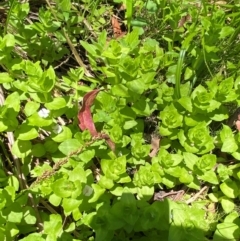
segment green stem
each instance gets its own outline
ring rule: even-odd
[[[175,77],[176,75],[175,86],[175,95],[177,99],[181,98],[180,88],[181,78],[183,63],[186,51],[185,49],[182,49],[180,52],[178,61],[176,70],[176,74]]]
[[[7,15],[6,22],[4,28],[4,36],[7,34],[8,28],[9,23],[12,11],[13,11],[13,6],[15,5],[15,1],[17,0],[14,0],[10,1],[10,8]]]

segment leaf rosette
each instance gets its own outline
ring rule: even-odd
[[[124,174],[126,171],[126,157],[124,156],[122,156],[114,160],[110,160],[104,159],[101,161],[101,165],[103,172],[106,176],[108,178],[114,180],[116,180],[120,178],[120,175]]]
[[[200,158],[196,164],[199,170],[203,171],[207,170],[211,170],[214,166],[216,163],[216,156],[212,154],[208,154],[204,155]]]
[[[186,149],[186,151],[193,153],[204,154],[210,151],[214,148],[214,142],[212,137],[210,136],[209,131],[207,127],[205,122],[202,122],[192,128],[190,128],[186,135],[182,129],[179,133],[178,137],[182,146]]]
[[[169,128],[176,128],[182,126],[183,117],[182,115],[178,113],[177,109],[172,105],[169,106],[168,106],[160,113],[160,117],[162,121],[163,125]]]
[[[216,109],[222,104],[213,99],[214,98],[214,94],[212,92],[208,92],[203,86],[199,85],[193,92],[192,94],[193,104],[198,108],[202,110],[206,110],[207,112],[211,112]]]
[[[138,172],[136,173],[135,173],[133,182],[136,186],[140,187],[145,186],[150,186],[154,185],[155,181],[154,174],[151,170],[151,166],[149,165],[145,165],[147,166],[142,166],[140,167]]]

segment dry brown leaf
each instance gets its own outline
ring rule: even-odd
[[[82,107],[79,112],[78,115],[79,122],[79,126],[82,131],[88,129],[90,132],[92,136],[97,136],[98,134],[93,121],[90,108],[94,101],[97,95],[100,90],[98,89],[91,91],[84,96],[83,101]]]
[[[236,128],[239,132],[240,130],[240,120],[238,119],[235,123]]]
[[[121,11],[126,10],[126,6],[127,5],[123,4],[119,7],[119,11],[120,9]]]
[[[79,112],[78,114],[79,126],[82,131],[86,130],[87,129],[91,133],[92,137],[100,138],[105,140],[109,146],[112,151],[115,151],[115,144],[110,138],[107,134],[98,133],[95,127],[95,125],[92,118],[91,110],[91,106],[92,106],[95,99],[100,90],[98,89],[94,90],[93,90],[86,94],[83,98],[83,102],[82,107]]]
[[[159,149],[160,142],[160,138],[155,136],[152,136],[151,143],[151,148],[152,150],[149,155],[151,158],[155,157]]]
[[[192,20],[191,16],[188,14],[185,16],[184,16],[179,20],[178,25],[179,28],[183,26],[186,22],[191,22]]]
[[[125,35],[127,33],[123,32],[122,33],[121,27],[118,20],[116,16],[113,15],[111,19],[111,21],[113,29],[114,36],[115,38],[119,38]]]

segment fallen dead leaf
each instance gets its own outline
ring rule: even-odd
[[[239,132],[240,130],[240,120],[238,119],[235,123],[236,128]]]
[[[160,138],[156,136],[152,136],[151,141],[151,150],[152,150],[149,155],[151,158],[155,157],[159,149],[160,142]]]
[[[191,22],[192,20],[191,16],[188,14],[187,15],[182,17],[179,21],[178,24],[178,28],[182,27],[182,25],[183,27],[186,22]]]
[[[85,95],[83,98],[83,102],[82,107],[79,112],[78,114],[79,126],[82,131],[86,130],[87,129],[93,137],[103,139],[106,141],[112,151],[115,151],[115,144],[110,138],[107,134],[105,134],[97,132],[95,125],[93,121],[91,111],[91,107],[96,97],[100,90],[98,89],[94,90],[93,90],[86,94]]]
[[[98,134],[97,129],[96,131],[95,125],[93,121],[90,108],[94,101],[96,97],[100,90],[98,89],[91,91],[84,96],[83,101],[82,107],[78,114],[79,126],[82,131],[86,130],[87,129],[89,130],[92,136],[97,136]]]
[[[126,33],[127,32],[122,32],[121,27],[119,23],[118,19],[114,14],[111,19],[111,23],[113,28],[114,37],[117,38],[119,38],[125,35]]]

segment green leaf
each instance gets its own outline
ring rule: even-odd
[[[23,212],[19,203],[16,203],[12,204],[12,205],[8,207],[3,210],[2,211],[3,216],[7,216],[8,223],[9,222],[14,223],[16,224],[21,222],[23,217]]]
[[[143,97],[142,97],[132,105],[132,109],[137,115],[144,116],[150,116],[151,114],[156,108],[155,104],[147,99]]]
[[[79,156],[78,156],[80,160],[84,162],[85,163],[87,163],[92,160],[92,159],[95,155],[95,150],[88,150],[81,152]]]
[[[44,72],[42,78],[41,90],[44,92],[50,92],[53,88],[55,84],[56,79],[55,72],[52,66],[50,66],[47,71]]]
[[[19,239],[19,241],[46,241],[46,239],[44,238],[42,238],[42,234],[37,233],[34,233],[30,234],[26,237],[22,239]]]
[[[60,215],[58,214],[50,214],[50,220],[48,221],[44,221],[44,233],[48,234],[52,234],[55,239],[59,236],[60,236],[63,231],[62,228],[62,219]]]
[[[186,80],[190,79],[193,75],[193,70],[191,68],[187,67],[184,74],[184,80]]]
[[[52,133],[51,137],[52,139],[53,140],[58,143],[64,142],[64,140],[67,140],[72,138],[72,134],[71,129],[65,126],[63,126],[62,129],[61,133],[57,134]]]
[[[18,191],[19,189],[19,181],[17,177],[13,175],[10,175],[8,178],[8,182],[9,186],[10,186],[14,187],[15,191]],[[4,176],[3,179],[5,179]],[[1,181],[1,176],[0,179]]]
[[[202,85],[198,85],[194,90],[192,93],[193,104],[197,107],[202,110],[207,110],[209,113],[220,106],[220,103],[214,100],[213,99],[213,93],[209,93]],[[211,105],[211,109],[210,107]]]
[[[14,47],[15,43],[15,39],[13,34],[9,34],[9,33],[5,35],[2,42],[0,46],[0,49],[3,49],[3,47],[7,47],[9,48]]]
[[[93,56],[96,56],[96,47],[95,46],[84,41],[80,40],[81,45],[85,48],[87,52]]]
[[[113,142],[117,143],[121,141],[122,141],[122,128],[118,125],[116,123],[110,131],[110,135],[111,139]]]
[[[79,207],[79,206],[82,202],[82,200],[78,200],[70,198],[64,198],[62,203],[62,207],[63,207],[65,213],[68,215],[75,209]]]
[[[58,144],[55,142],[51,140],[46,140],[44,144],[44,145],[46,152],[53,153],[57,151],[58,149]]]
[[[223,180],[223,182],[229,178],[229,175],[231,175],[231,171],[227,168],[228,167],[222,164],[219,164],[217,168],[217,172],[221,180],[222,182]]]
[[[210,113],[209,112],[209,116],[212,120],[220,122],[221,121],[225,120],[229,117],[228,113],[228,109],[224,106],[220,106],[219,108],[215,110]]]
[[[234,211],[232,212],[225,217],[223,222],[226,223],[235,223],[239,224],[239,220],[240,222],[239,217],[239,216],[237,211]]]
[[[49,197],[49,201],[52,205],[57,206],[59,206],[62,200],[62,198],[53,193],[53,195],[52,193]]]
[[[140,18],[137,18],[131,21],[131,26],[136,27],[143,27],[148,25],[148,24],[145,20]]]
[[[127,86],[129,90],[133,92],[133,94],[137,94],[140,95],[144,92],[145,88],[145,85],[143,81],[141,80],[143,79],[139,79],[135,80],[127,82],[126,86]]]
[[[227,26],[223,26],[221,29],[219,38],[221,39],[225,38],[230,35],[234,33],[235,29],[233,27]]]
[[[203,175],[199,175],[199,177],[200,179],[205,181],[216,185],[219,184],[218,178],[217,177],[214,171],[210,170],[209,171],[205,171]]]
[[[8,95],[4,103],[4,105],[8,107],[8,108],[12,108],[15,112],[19,112],[20,108],[20,97],[18,93],[19,92],[15,92],[13,93]]]
[[[101,176],[101,177],[98,183],[101,187],[105,189],[109,189],[113,188],[114,184],[113,180],[108,178],[105,176]]]
[[[74,182],[74,181],[78,180],[82,183],[86,183],[87,181],[86,173],[81,164],[78,164],[71,172],[71,174],[69,178],[69,180]]]
[[[40,143],[33,145],[32,148],[32,155],[36,157],[41,157],[45,155],[46,151],[44,145]]]
[[[225,195],[230,198],[237,198],[237,197],[239,194],[239,189],[237,184],[233,181],[229,179],[227,180],[223,183],[220,186],[221,191],[225,194],[223,195]]]
[[[6,121],[2,120],[0,120],[0,132],[2,132],[8,129],[8,127]]]
[[[105,92],[101,91],[101,93],[100,91],[97,97],[97,102],[98,100],[101,104],[102,109],[106,111],[108,113],[110,113],[116,110],[116,99],[112,96],[109,94]]]
[[[216,97],[218,101],[223,102],[229,102],[234,100],[238,97],[233,89],[234,84],[234,80],[233,76],[230,77],[225,79],[221,81],[218,87],[218,89]]]
[[[176,75],[177,65],[171,65],[173,66],[169,66],[166,74],[167,82],[173,84],[177,83],[176,82]],[[177,97],[180,98],[180,97],[181,96]]]
[[[71,9],[71,1],[69,0],[57,0],[57,7],[63,12],[69,12]]]
[[[51,185],[51,187],[54,193],[58,196],[63,198],[70,197],[74,191],[75,190],[75,186],[73,182],[70,181],[63,178],[61,178],[57,180]]]
[[[95,184],[93,184],[91,185],[94,191],[93,196],[92,198],[88,200],[89,203],[93,203],[97,201],[105,192],[105,189],[100,186],[101,185]]]
[[[225,212],[228,213],[232,212],[234,209],[235,205],[233,201],[233,200],[230,199],[226,197],[222,197],[221,202],[222,207]]]
[[[73,210],[72,214],[74,221],[78,221],[81,217],[82,219],[82,214],[79,209],[78,207],[77,209]]]
[[[193,178],[192,174],[190,174],[187,170],[183,169],[182,168],[181,175],[179,177],[179,181],[182,183],[186,183],[188,184],[192,182],[193,182]]]
[[[23,124],[19,126],[17,130],[16,130],[14,134],[15,134],[16,138],[20,140],[31,140],[37,138],[38,136],[39,135],[37,130],[35,129],[37,128],[32,127],[27,125],[27,123],[23,123]]]
[[[223,125],[223,129],[221,130],[220,135],[221,140],[223,143],[221,150],[222,152],[226,152],[230,153],[234,152],[238,149],[238,145],[237,145],[232,132],[231,128],[229,126]]]
[[[46,103],[45,102],[45,107],[50,110],[58,110],[67,106],[65,105],[67,104],[65,99],[62,97],[57,97],[55,98],[54,98],[52,102]]]
[[[169,233],[168,241],[181,241],[185,235],[184,230],[173,224],[170,226]]]
[[[69,233],[73,232],[76,228],[76,226],[74,222],[72,222],[72,224],[71,222],[65,230],[64,228],[64,231]]]
[[[123,128],[126,130],[130,129],[137,125],[138,123],[134,120],[128,120],[130,121],[126,121],[124,124]]]
[[[183,106],[188,112],[192,112],[192,107],[193,109],[192,105],[191,98],[186,96],[182,97],[177,101],[181,104],[179,105]]]
[[[157,5],[153,0],[152,2],[151,0],[147,2],[146,8],[149,12],[153,12],[153,13],[157,11]]]
[[[141,186],[143,187],[138,187],[137,190],[137,195],[138,199],[148,201],[153,197],[154,193],[154,187],[152,186],[153,187],[145,186]]]
[[[65,141],[60,144],[59,147],[58,147],[61,152],[67,156],[70,155],[70,154],[75,152],[81,148],[82,144],[76,139],[69,139]]]
[[[130,229],[131,231],[133,227],[137,220],[138,220],[139,214],[137,209],[136,200],[133,194],[129,192],[129,191],[126,187],[121,197],[120,201],[116,202],[113,206],[111,211],[113,215],[120,219],[124,221],[129,225],[130,225]],[[128,213],[128,215],[122,215],[122,213]]]
[[[32,114],[36,113],[40,106],[40,103],[36,103],[36,102],[29,101],[25,106],[24,111],[27,117],[31,116]]]
[[[7,73],[0,73],[0,81],[1,85],[3,83],[8,83],[13,81],[13,80],[9,74]]]
[[[214,234],[213,241],[218,241],[231,240],[236,241],[240,236],[240,230],[239,225],[236,224],[231,222],[232,223],[222,223],[218,224],[216,230]]]
[[[12,147],[12,153],[18,157],[20,158],[24,158],[28,156],[29,155],[31,151],[32,145],[30,141],[26,141],[18,140],[16,141],[15,141]]]
[[[184,161],[187,167],[191,170],[193,170],[195,165],[198,161],[199,157],[191,153],[185,152],[183,153]]]
[[[50,117],[44,118],[40,117],[38,113],[35,113],[29,117],[28,118],[28,125],[33,126],[41,127],[50,126],[53,122],[53,121]]]
[[[114,85],[111,89],[111,93],[116,96],[123,97],[129,97],[130,95],[128,91],[128,88],[126,87],[122,84],[118,84]]]
[[[31,207],[27,206],[23,208],[23,219],[26,224],[32,225],[36,224],[36,220],[37,221],[35,214],[36,216],[34,209]]]
[[[13,240],[13,237],[17,235],[19,232],[19,228],[12,222],[7,222],[5,226],[5,228],[8,233],[8,237],[11,237],[11,240]],[[6,238],[6,237],[7,236],[3,237]]]

